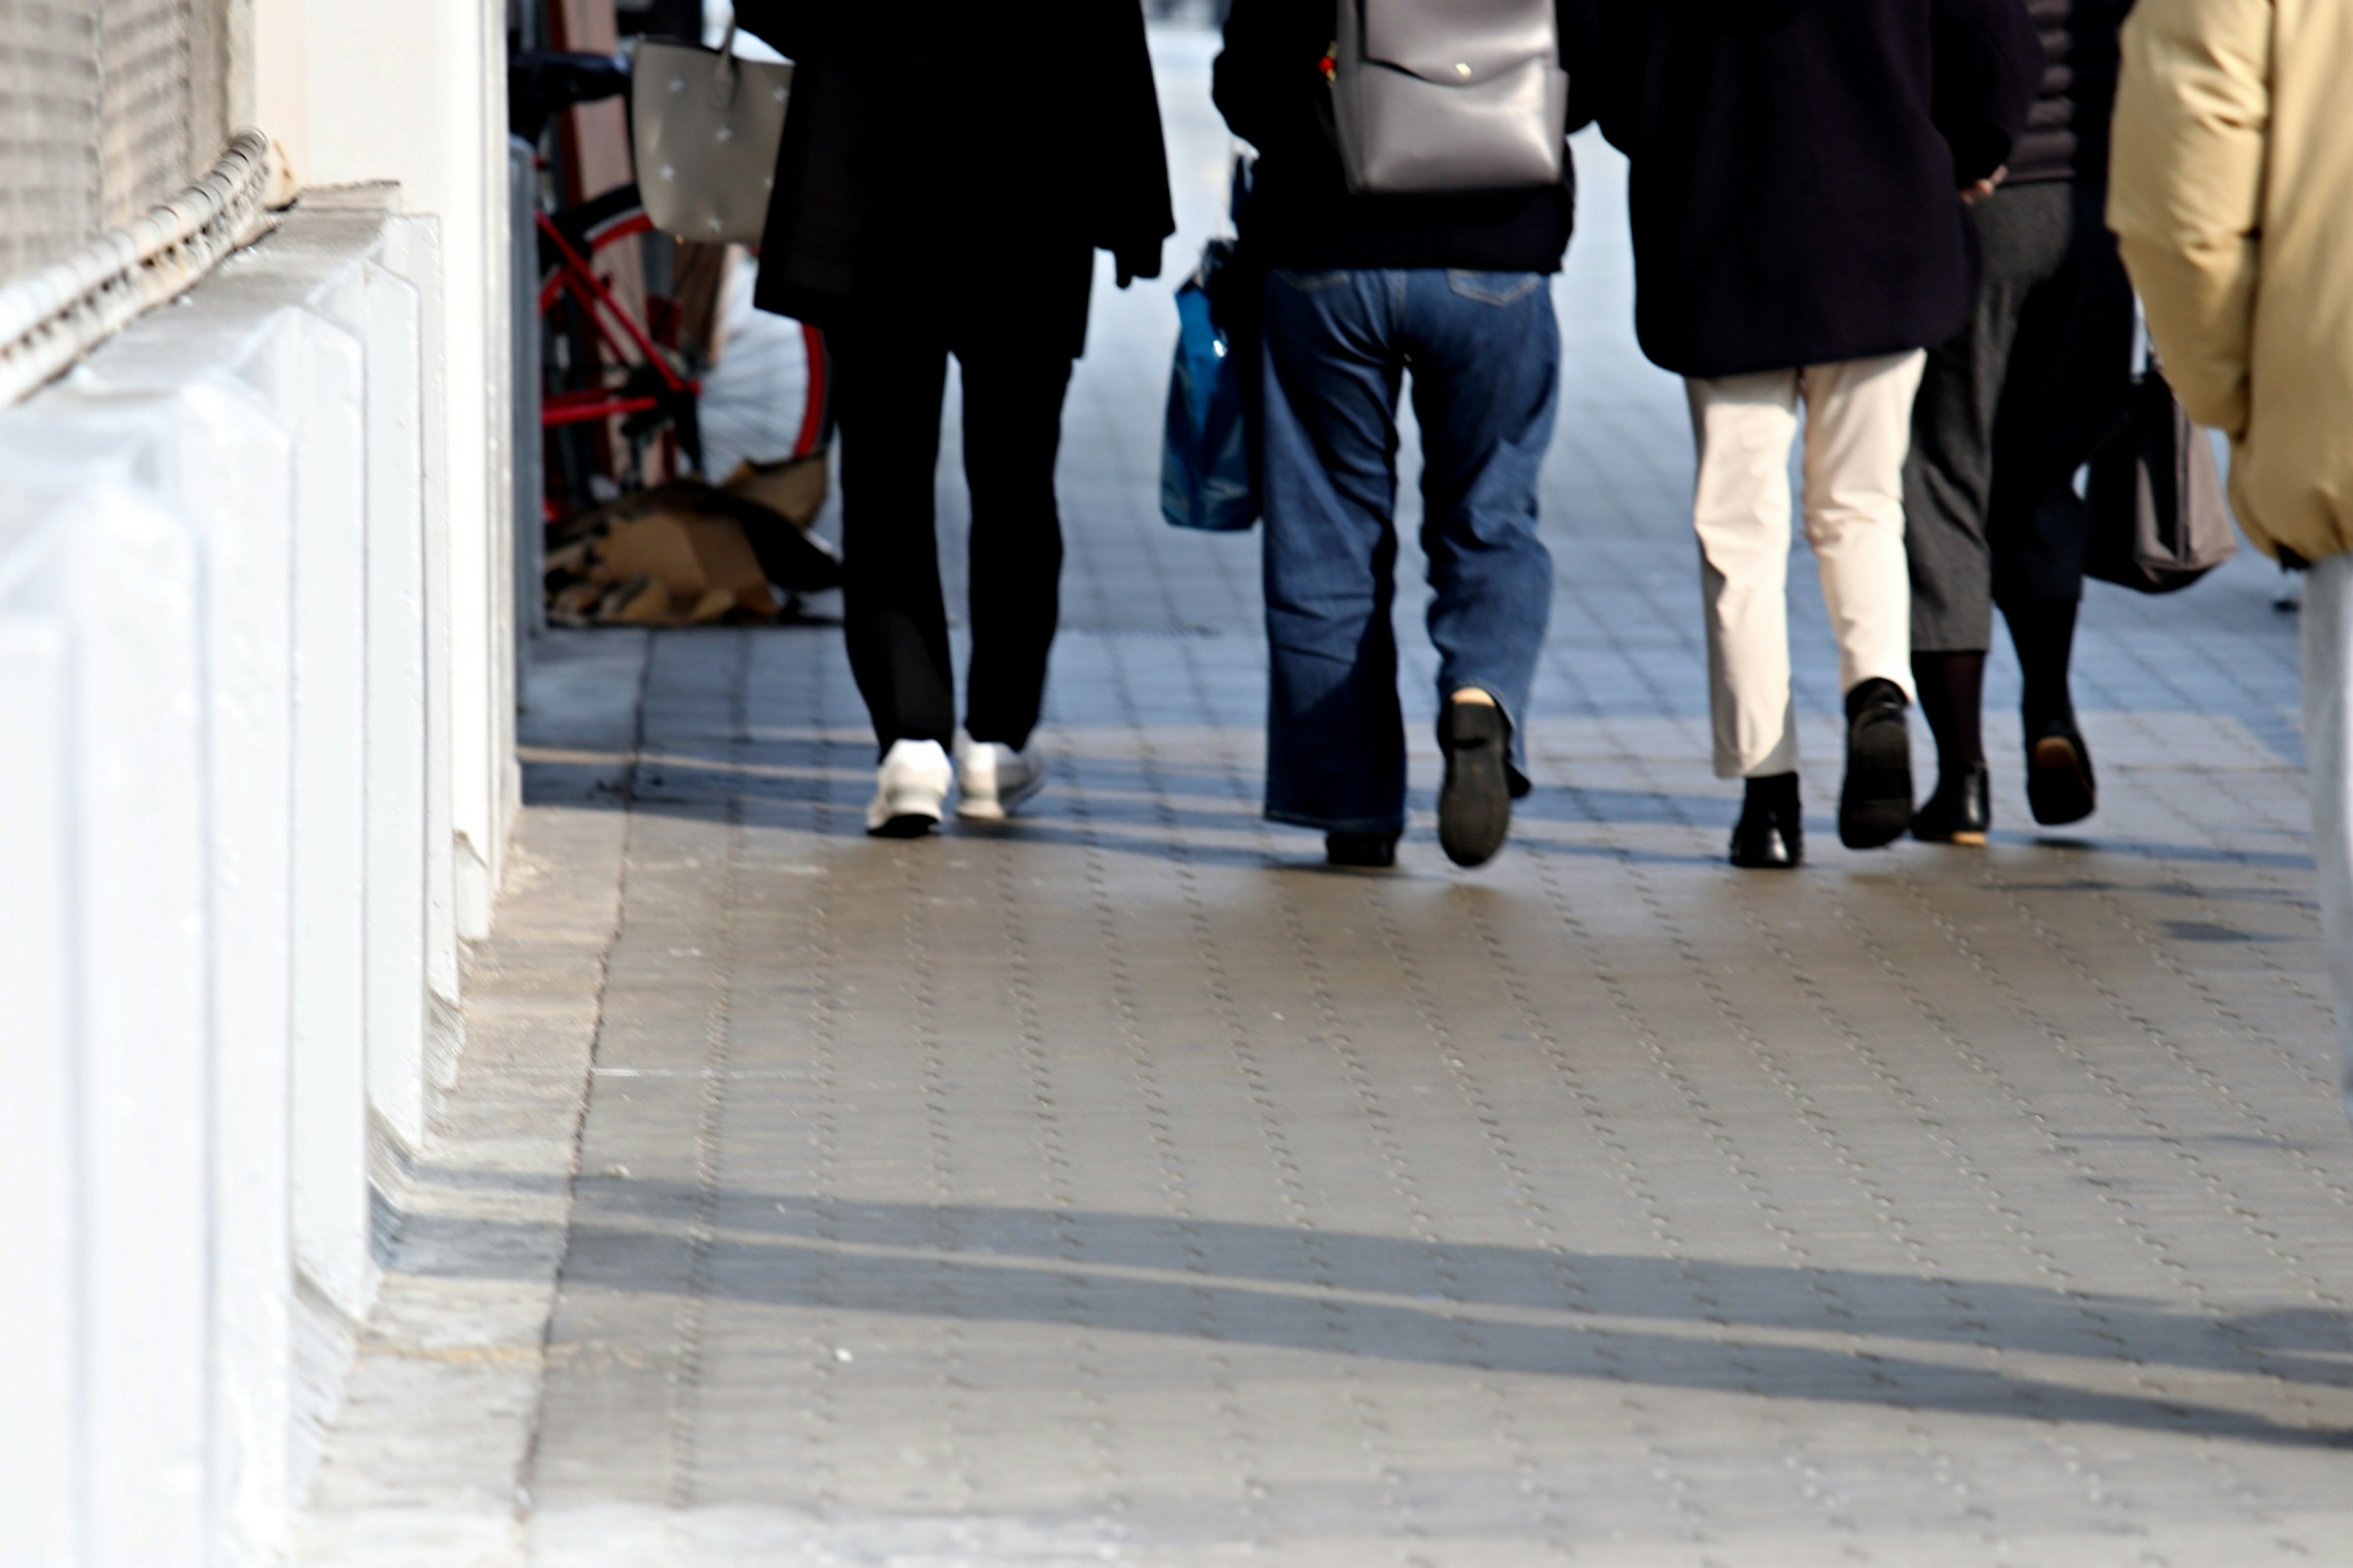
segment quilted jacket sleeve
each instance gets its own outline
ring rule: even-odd
[[[2273,0],[2140,0],[2122,32],[2123,59],[2116,116],[2108,213],[2171,384],[2193,419],[2241,438],[2248,426],[2250,362],[2261,247],[2261,212],[2271,103]]]

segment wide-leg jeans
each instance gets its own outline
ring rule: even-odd
[[[1406,758],[1391,610],[1395,595],[1398,404],[1409,371],[1424,453],[1422,546],[1429,561],[1428,630],[1440,656],[1439,697],[1474,687],[1494,698],[1513,727],[1514,765],[1525,779],[1525,720],[1553,593],[1551,557],[1536,533],[1536,479],[1556,414],[1560,341],[1546,275],[1432,269],[1276,271],[1269,279],[1264,326],[1263,561],[1271,666],[1266,816],[1325,831],[1399,832],[1406,818]]]

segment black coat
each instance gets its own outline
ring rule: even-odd
[[[1061,334],[1074,354],[1083,343],[1090,250],[1108,249],[1135,276],[1157,276],[1162,241],[1175,230],[1159,114],[1140,9],[1122,0],[1029,0],[1005,7],[961,0],[738,0],[739,24],[796,61],[795,80],[763,242],[757,305],[821,325],[839,323],[862,305],[1001,323],[1008,331]]]
[[[1637,267],[1637,329],[1645,354],[1662,367],[1689,376],[1715,377],[1908,352],[1942,342],[1961,325],[1976,289],[1974,239],[1957,190],[2000,166],[2023,127],[2042,63],[2035,33],[2018,0],[1607,0],[1603,131],[1630,159],[1630,206]]]
[[[2134,0],[2025,0],[2043,46],[2042,84],[2024,132],[2009,161],[2010,183],[2081,179],[2105,184],[2111,128],[2119,68],[2119,29]]]
[[[1334,0],[1233,0],[1214,72],[1214,99],[1231,129],[1260,153],[1252,192],[1240,218],[1240,234],[1250,257],[1262,266],[1303,268],[1445,267],[1484,270],[1556,271],[1574,226],[1574,167],[1566,160],[1560,186],[1451,196],[1356,196],[1349,194],[1330,117],[1328,84],[1320,64],[1333,42],[1337,13]],[[1588,81],[1595,33],[1594,0],[1558,0],[1563,61],[1571,79],[1570,131],[1592,120]]]

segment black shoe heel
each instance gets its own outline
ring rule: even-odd
[[[2029,729],[2027,742],[2027,790],[2031,810],[2037,824],[2062,826],[2086,819],[2097,809],[2096,782],[2088,748],[2072,718],[2062,718]]]
[[[1740,868],[1787,869],[1801,864],[1803,854],[1802,808],[1795,773],[1748,781],[1741,816],[1733,831],[1729,852],[1730,864]]]
[[[1841,843],[1851,849],[1876,848],[1891,843],[1909,830],[1915,816],[1908,731],[1904,715],[1909,704],[1901,689],[1889,679],[1873,679],[1860,683],[1847,694],[1845,703],[1848,718],[1847,770],[1841,797],[1839,822]]]
[[[1394,867],[1398,834],[1333,832],[1326,835],[1326,863],[1332,867],[1359,869],[1386,869]]]
[[[1446,769],[1438,801],[1439,836],[1441,847],[1453,863],[1468,868],[1483,864],[1501,849],[1508,834],[1512,812],[1512,784],[1509,759],[1510,725],[1500,708],[1491,703],[1449,700],[1440,721],[1440,741]]]
[[[1915,838],[1926,842],[1978,846],[1986,844],[1990,826],[1989,772],[1983,763],[1970,764],[1958,773],[1941,775],[1936,790],[1914,818],[1910,831]]]

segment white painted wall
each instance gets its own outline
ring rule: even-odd
[[[486,936],[521,779],[515,758],[514,415],[502,4],[493,1],[230,0],[231,111],[271,133],[292,207],[277,234],[100,349],[69,378],[0,416],[0,970],[10,1089],[0,1104],[0,1563],[9,1568],[236,1568],[282,1563],[314,1433],[374,1292],[372,1171],[420,1147],[459,1046],[460,939]]]
[[[439,321],[427,342],[432,374],[442,379],[440,503],[448,506],[451,829],[457,845],[452,880],[458,931],[470,941],[486,935],[520,784],[513,755],[514,662],[508,284],[509,205],[506,169],[503,5],[489,0],[419,0],[400,6],[310,0],[301,16],[310,188],[395,181],[401,210],[435,218],[445,279]]]
[[[47,1427],[0,1409],[0,1428],[57,1451],[30,1455],[29,1476],[0,1477],[0,1520],[26,1508],[38,1555],[11,1560],[107,1567],[177,1561],[205,1531],[207,1437],[209,988],[203,903],[208,858],[198,552],[191,529],[152,496],[51,447],[8,450],[0,510],[37,524],[18,535],[0,573],[0,638],[30,653],[36,676],[27,715],[50,744],[11,763],[49,775],[32,798],[62,799],[65,837],[33,862],[51,902],[15,915],[51,937],[0,960],[0,994],[47,994],[31,1079],[66,1104],[62,1121],[10,1160],[30,1160],[33,1200],[21,1212],[32,1258],[64,1266],[56,1279],[16,1287],[39,1292],[31,1321],[64,1324],[63,1342],[0,1338],[0,1389],[34,1400],[31,1415],[64,1416]],[[67,952],[49,975],[26,972],[61,937]],[[31,1484],[52,1488],[47,1497],[11,1498],[6,1491]],[[20,1195],[8,1192],[0,1216],[19,1223]],[[53,1227],[60,1207],[69,1221],[60,1259]],[[13,1235],[0,1247],[17,1269]]]
[[[281,1561],[308,1453],[304,1416],[328,1409],[375,1280],[369,1173],[394,1141],[415,1147],[432,1108],[434,719],[449,705],[436,684],[433,561],[448,559],[448,513],[429,513],[420,460],[432,418],[424,308],[440,284],[405,272],[437,257],[429,223],[348,200],[306,205],[173,310],[146,316],[61,384],[0,415],[0,712],[12,743],[2,757],[0,993],[9,997],[10,1091],[0,1106],[0,1563],[14,1568],[242,1567]]]

